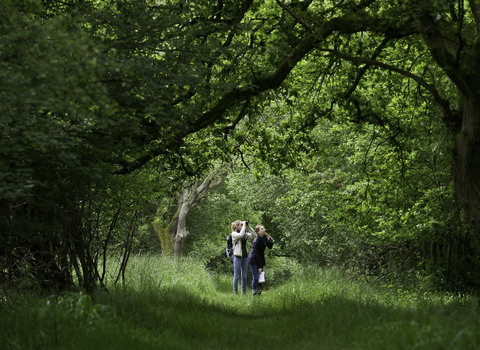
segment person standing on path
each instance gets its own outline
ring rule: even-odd
[[[257,236],[253,241],[251,250],[248,259],[253,276],[252,287],[252,295],[260,295],[262,291],[262,284],[259,284],[259,277],[262,272],[265,265],[265,257],[264,253],[266,248],[272,249],[274,241],[273,241],[272,237],[267,234],[264,225],[257,225],[255,229]]]
[[[232,238],[234,249],[234,261],[233,259],[234,271],[233,286],[234,294],[238,294],[238,281],[241,277],[242,296],[246,294],[248,259],[247,240],[251,240],[255,239],[256,234],[251,227],[248,226],[248,221],[243,221],[237,220],[231,224],[232,232]]]

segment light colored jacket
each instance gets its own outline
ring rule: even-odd
[[[234,256],[240,257],[242,256],[241,239],[246,233],[247,242],[249,240],[254,240],[257,235],[257,234],[249,225],[247,231],[245,226],[243,226],[240,232],[234,231],[232,233],[232,241],[234,248]],[[247,247],[247,256],[249,252]]]

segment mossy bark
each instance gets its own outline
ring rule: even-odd
[[[163,227],[163,219],[166,209],[162,210],[158,209],[153,222],[153,227],[161,243],[162,253],[165,256],[173,256],[173,241],[176,234],[178,222],[178,218],[180,210],[178,209],[167,227]]]

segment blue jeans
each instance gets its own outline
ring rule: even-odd
[[[257,265],[250,265],[253,277],[252,284],[252,292],[255,293],[258,291],[260,294],[262,289],[262,284],[259,284],[259,274]]]
[[[238,290],[238,281],[241,275],[241,283],[242,291],[246,291],[247,278],[248,258],[240,258],[235,256],[233,261],[234,269],[233,289],[236,293]]]

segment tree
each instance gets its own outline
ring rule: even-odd
[[[217,174],[213,172],[207,175],[203,181],[197,179],[193,182],[186,182],[177,194],[177,210],[166,227],[163,227],[164,218],[168,211],[168,202],[163,203],[164,205],[159,207],[154,219],[153,226],[161,242],[163,255],[168,256],[173,256],[179,259],[182,255],[183,247],[186,239],[189,233],[186,226],[188,212],[199,203],[202,199],[206,197],[211,189],[220,184],[229,170]]]
[[[237,55],[244,60],[234,66],[236,70],[244,73],[245,81],[238,80],[237,86],[223,95],[212,109],[208,111],[208,115],[218,115],[239,101],[246,101],[271,89],[279,87],[284,96],[302,94],[306,89],[319,100],[313,101],[313,97],[296,100],[311,105],[310,111],[294,118],[299,131],[306,132],[321,118],[343,113],[358,122],[368,121],[384,125],[392,119],[380,111],[383,102],[372,100],[370,90],[380,92],[388,86],[409,80],[409,84],[404,93],[431,100],[441,112],[431,116],[442,119],[448,131],[452,146],[452,175],[456,196],[477,229],[480,229],[480,188],[476,165],[480,156],[476,146],[479,135],[478,76],[478,39],[480,35],[480,7],[475,1],[461,2],[423,0],[391,2],[384,1],[334,2],[305,1],[286,4],[278,0],[275,4],[268,2],[258,10],[259,17],[245,17],[245,21],[258,22],[250,37],[243,39],[249,55]],[[266,129],[262,128],[255,135],[264,141],[265,154],[274,162],[283,158],[276,155],[286,148],[268,137]],[[380,82],[378,87],[368,86],[371,80]],[[279,146],[272,152],[272,144]],[[247,70],[252,72],[248,78]]]
[[[267,176],[256,167],[257,178],[247,171],[243,176],[229,176],[227,182],[232,192],[250,206],[263,211],[262,221],[276,240],[277,254],[286,255],[302,263],[340,266],[371,279],[379,279],[388,283],[421,282],[423,287],[447,289],[457,292],[478,289],[478,276],[475,272],[479,262],[475,247],[475,236],[459,209],[458,202],[454,200],[451,179],[448,172],[449,148],[441,133],[446,132],[440,123],[426,125],[420,111],[411,111],[410,117],[399,124],[415,137],[400,136],[378,125],[345,123],[340,125],[324,119],[312,133],[312,143],[316,146],[306,151],[300,168],[282,171],[282,176]],[[290,108],[284,107],[282,112],[287,113]]]

